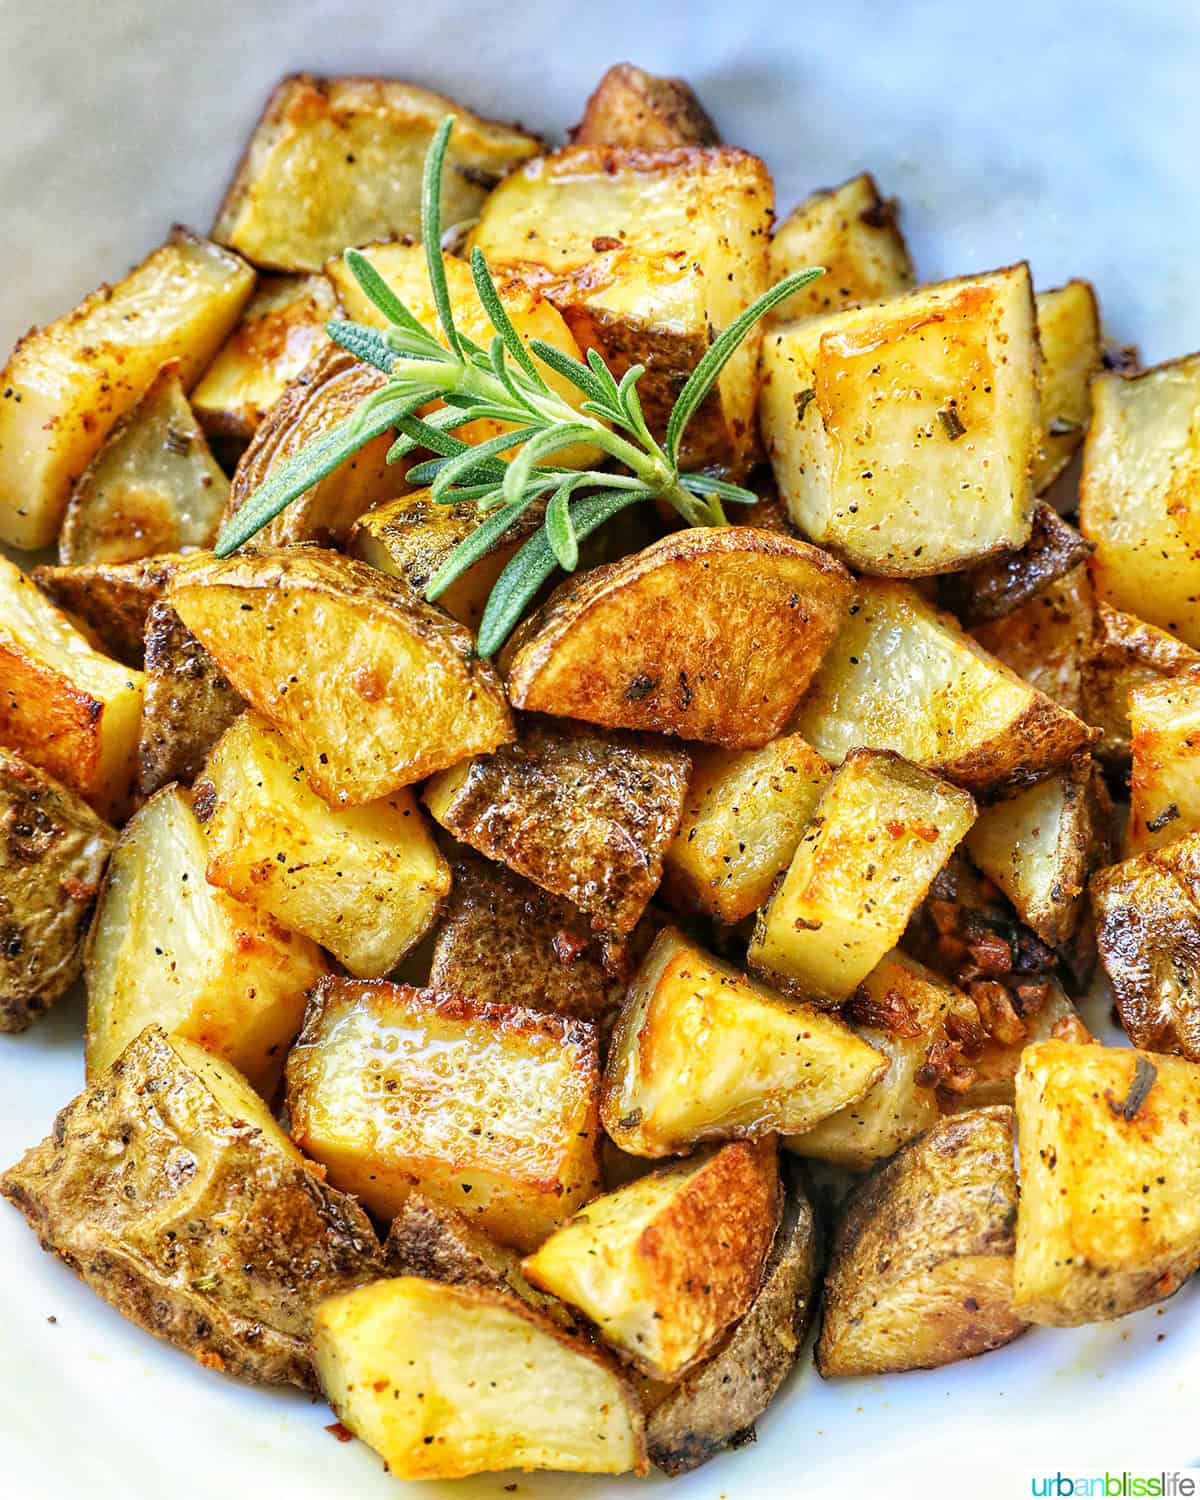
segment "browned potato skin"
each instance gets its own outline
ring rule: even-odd
[[[114,657],[127,665],[140,668],[143,664],[146,622],[152,605],[163,595],[181,555],[165,554],[126,563],[87,563],[76,565],[40,565],[30,570],[32,579],[59,607],[91,629]]]
[[[460,784],[446,795],[438,779],[426,786],[425,799],[436,819],[456,837],[591,915],[595,929],[623,934],[633,931],[661,880],[664,855],[679,826],[691,767],[687,751],[627,734],[601,734],[584,725],[532,719],[522,723],[518,742],[471,762]]]
[[[514,634],[501,657],[512,705],[612,726],[654,731],[737,749],[757,749],[781,732],[838,630],[853,591],[849,573],[826,552],[783,534],[735,527],[682,529],[628,558],[567,580]]]
[[[1095,624],[1095,599],[1086,568],[1081,566],[1066,574],[1005,616],[985,623],[972,631],[975,640],[1038,690],[1078,717],[1083,717],[1083,671],[1091,651]]]
[[[164,599],[151,606],[145,624],[145,659],[146,681],[139,751],[138,791],[145,798],[172,781],[193,782],[209,751],[246,705],[221,672],[213,658],[184,625],[177,613]]]
[[[1017,1202],[1016,1174],[1013,1165],[1013,1111],[1006,1106],[995,1106],[946,1118],[866,1179],[855,1193],[838,1228],[826,1280],[823,1321],[815,1353],[818,1372],[826,1377],[938,1367],[1009,1343],[1028,1326],[1012,1312],[1012,1263]],[[965,1268],[978,1271],[957,1288],[961,1294],[938,1305],[938,1274]],[[863,1323],[894,1297],[896,1320],[877,1331],[888,1336],[877,1349]]]
[[[80,798],[9,750],[0,749],[0,1033],[20,1032],[64,994],[80,973],[82,944],[88,919],[117,833]]]
[[[1130,759],[1131,741],[1128,695],[1131,688],[1200,669],[1200,653],[1167,632],[1099,601],[1097,605],[1095,634],[1082,670],[1082,715],[1104,733],[1096,753],[1108,763],[1118,767]]]
[[[1013,612],[1087,560],[1095,547],[1045,502],[1037,502],[1029,541],[1021,548],[1004,551],[963,572],[949,575],[943,579],[941,603],[956,613],[967,627],[999,619]]]
[[[328,1187],[297,1157],[265,1141],[258,1126],[229,1118],[156,1027],[149,1027],[129,1045],[110,1069],[56,1117],[53,1132],[0,1178],[0,1191],[23,1212],[45,1248],[58,1254],[94,1291],[140,1327],[179,1346],[207,1367],[268,1384],[314,1385],[307,1339],[313,1313],[321,1299],[378,1277],[383,1271],[376,1235],[355,1200]]]
[[[785,1163],[786,1191],[782,1218],[754,1301],[721,1346],[705,1363],[684,1377],[650,1412],[647,1421],[647,1446],[652,1463],[672,1477],[698,1468],[728,1447],[753,1437],[753,1422],[765,1411],[799,1356],[816,1303],[821,1254],[819,1226],[801,1174]]]
[[[709,146],[721,144],[717,129],[689,85],[682,79],[651,75],[629,62],[610,66],[587,101],[581,121],[570,134],[573,145],[616,146],[648,150],[668,149],[679,146]]]

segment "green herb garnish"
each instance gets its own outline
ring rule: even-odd
[[[579,542],[631,503],[666,500],[690,526],[727,524],[723,503],[754,504],[753,492],[705,474],[680,471],[679,454],[686,427],[731,356],[760,317],[822,273],[820,267],[793,273],[758,299],[713,341],[677,397],[661,445],[647,428],[636,386],[646,367],[634,364],[618,381],[594,348],[584,363],[537,339],[525,345],[509,318],[481,252],[476,248],[470,261],[477,296],[497,332],[486,350],[456,328],[442,255],[440,208],[443,165],[454,116],[442,120],[426,155],[422,202],[422,240],[444,343],[420,323],[360,252],[347,249],[345,262],[372,303],[390,322],[386,331],[336,319],[326,325],[332,340],[389,376],[355,411],[271,474],[223,528],[214,551],[226,557],[276,517],[286,506],[375,437],[391,430],[400,433],[387,454],[389,464],[421,448],[435,455],[407,470],[408,482],[428,486],[438,504],[474,501],[486,519],[439,568],[423,592],[434,601],[535,503],[546,499],[543,525],[517,552],[496,580],[481,621],[476,650],[486,658],[496,653],[535,594],[557,566],[571,572],[578,565]],[[577,442],[597,448],[614,468],[568,469],[545,461]],[[473,446],[458,438],[453,430],[482,417],[513,424],[513,429]],[[533,355],[586,397],[578,410],[547,384]],[[425,418],[417,410],[436,399],[446,404]]]

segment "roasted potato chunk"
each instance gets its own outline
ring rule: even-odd
[[[45,1248],[58,1254],[94,1291],[142,1328],[179,1346],[207,1367],[265,1383],[313,1386],[308,1339],[315,1309],[325,1298],[382,1275],[382,1258],[372,1225],[353,1199],[328,1187],[295,1150],[262,1101],[235,1070],[193,1044],[150,1025],[130,1042],[113,1064],[57,1116],[53,1132],[0,1178],[0,1192],[23,1212]]]
[[[985,1032],[981,1044],[965,1043],[970,1053],[961,1078],[962,1086],[952,1092],[943,1088],[938,1095],[944,1113],[996,1104],[1014,1105],[1015,1099],[1015,1080],[1025,1046],[1049,1039],[1085,1043],[1092,1039],[1075,1006],[1056,979],[1042,979],[1033,982],[1044,996],[1034,1009],[1028,1001],[1034,996],[1027,981],[1020,986],[1029,998],[1022,1006],[1019,1023],[1008,1040]]]
[[[851,594],[851,581],[839,564],[817,549],[779,534],[732,527],[682,529],[629,557],[568,580],[513,634],[502,658],[512,705],[615,727],[651,730],[734,749],[758,749],[780,733],[843,621]]]
[[[680,388],[714,340],[767,286],[767,246],[773,189],[765,164],[745,152],[723,147],[646,151],[609,146],[572,146],[517,168],[488,198],[470,238],[497,273],[517,275],[543,292],[562,312],[581,348],[596,347],[618,379],[635,363],[646,366],[638,390],[650,427],[662,431]],[[746,469],[754,454],[754,420],[761,335],[755,328],[724,367],[715,388],[689,424],[681,459],[688,469],[716,464],[738,475]]]
[[[581,122],[570,132],[574,146],[612,146],[649,151],[691,146],[700,147],[719,145],[721,139],[715,126],[686,80],[653,75],[628,62],[610,66],[587,101]]]
[[[237,257],[184,230],[179,229],[115,287],[102,286],[65,317],[30,333],[18,343],[0,379],[0,389],[7,394],[0,407],[0,543],[28,550],[49,546],[57,535],[73,487],[120,418],[136,405],[164,363],[177,358],[184,389],[190,388],[228,334],[253,288],[254,272]]]
[[[122,812],[132,787],[144,683],[143,674],[100,653],[63,612],[54,606],[16,565],[0,557],[0,740],[84,798],[102,817]]]
[[[794,1365],[804,1341],[816,1302],[821,1247],[819,1225],[799,1174],[785,1170],[786,1188],[782,1218],[751,1306],[710,1358],[682,1378],[650,1411],[647,1422],[647,1443],[651,1462],[670,1476],[690,1472],[753,1434],[753,1423],[766,1409]]]
[[[381,1218],[398,1213],[412,1187],[461,1209],[503,1243],[525,1251],[538,1244],[598,1190],[598,1061],[594,1028],[586,1022],[394,984],[328,979],[315,990],[301,1036],[287,1061],[288,1101],[293,1135],[306,1153],[326,1165],[331,1182],[356,1193]]]
[[[858,585],[860,603],[830,649],[791,725],[833,764],[854,747],[888,748],[975,791],[1038,775],[1066,763],[1094,737],[1086,725],[983,650],[948,617],[923,600],[911,587],[892,581],[862,579]]]
[[[1083,713],[1083,683],[1086,666],[1093,648],[1096,609],[1095,596],[1085,567],[1079,566],[1004,617],[977,627],[972,633],[978,643],[1037,690],[1077,717]]]
[[[1099,310],[1094,290],[1089,282],[1076,279],[1059,288],[1036,294],[1037,327],[1042,357],[1040,389],[1041,444],[1034,462],[1033,479],[1035,491],[1041,495],[1066,467],[1084,439],[1092,415],[1091,380],[1101,369],[1102,342]]]
[[[59,538],[59,557],[62,564],[121,563],[208,546],[215,539],[218,523],[229,494],[229,482],[213,457],[180,383],[178,362],[172,360],[161,368],[135,406],[119,419],[72,491]]]
[[[289,385],[326,344],[325,323],[339,314],[338,299],[329,281],[324,275],[270,277],[262,279],[242,314],[240,322],[192,392],[191,405],[207,433],[246,442]]]
[[[252,712],[236,720],[208,757],[194,801],[208,841],[208,882],[325,947],[352,975],[373,979],[389,973],[429,929],[450,886],[450,869],[438,851],[412,792],[404,787],[374,802],[355,807],[332,807],[313,791],[303,763],[286,740]]]
[[[284,79],[270,96],[216,220],[212,235],[259,265],[279,270],[319,272],[327,259],[350,246],[421,233],[421,180],[426,151],[443,116],[456,115],[441,196],[442,219],[447,226],[474,218],[493,184],[539,149],[536,139],[479,117],[452,100],[403,81],[369,77],[320,78],[299,73]]]
[[[68,989],[79,974],[84,931],[116,834],[78,796],[8,750],[0,749],[0,1033],[22,1031]]]
[[[1131,756],[1131,728],[1129,714],[1129,695],[1133,689],[1154,681],[1186,675],[1200,668],[1200,653],[1170,634],[1131,615],[1115,610],[1102,601],[1097,604],[1095,631],[1081,674],[1082,713],[1089,723],[1100,728],[1103,736],[1095,752],[1108,763],[1118,766]]]
[[[1128,852],[1137,854],[1200,830],[1200,795],[1196,759],[1200,751],[1200,674],[1156,680],[1131,689],[1128,696],[1131,736],[1130,818],[1127,837]]]
[[[514,736],[501,685],[490,665],[475,657],[469,632],[401,584],[360,562],[318,549],[286,550],[188,561],[175,576],[168,599],[238,692],[300,752],[312,787],[331,804],[368,803],[472,755],[490,752]]]
[[[1101,372],[1092,383],[1093,414],[1085,446],[1080,493],[1080,529],[1097,547],[1089,567],[1099,597],[1119,610],[1132,612],[1200,648],[1200,555],[1191,514],[1200,488],[1200,432],[1195,417],[1200,398],[1200,357],[1198,353],[1128,377]]]
[[[824,1005],[846,999],[897,941],[932,880],[975,820],[975,804],[969,794],[887,752],[851,751],[826,788],[781,885],[759,917],[747,957],[751,968],[771,981]]]
[[[1028,541],[1035,503],[1029,471],[1038,442],[1038,343],[1029,270],[1024,264],[986,275],[922,288],[888,302],[785,325],[768,332],[763,349],[762,432],[776,478],[794,524],[812,541],[829,548],[853,566],[873,574],[912,577],[947,572]]]
[[[756,751],[732,752],[714,748],[696,749],[682,824],[665,857],[665,888],[681,906],[701,912],[733,926],[765,904],[775,878],[787,868],[831,774],[827,764],[800,735],[784,735]]]
[[[871,174],[863,173],[834,189],[819,190],[792,211],[776,228],[770,247],[770,283],[776,283],[792,273],[814,265],[826,268],[823,276],[788,299],[769,315],[774,323],[843,310],[891,298],[910,289],[914,283],[913,265],[900,227],[897,201],[882,198]]]
[[[179,557],[167,554],[126,563],[89,563],[77,565],[38,565],[29,571],[35,583],[64,611],[91,630],[115,658],[129,666],[140,668],[144,665],[146,623],[152,606],[162,597]]]
[[[665,852],[679,825],[691,762],[683,749],[625,734],[600,735],[586,726],[529,719],[522,723],[517,743],[443,773],[428,783],[423,797],[436,820],[454,836],[591,915],[595,928],[623,935],[633,930],[660,883]]]
[[[1046,502],[1037,502],[1030,537],[1023,547],[1004,551],[966,571],[942,579],[941,600],[968,627],[997,620],[1030,603],[1048,587],[1080,567],[1095,548]]]
[[[206,883],[207,847],[185,792],[172,785],[153,796],[127,824],[113,852],[84,955],[88,993],[87,1076],[96,1080],[135,1036],[152,1022],[227,1059],[266,1094],[279,1079],[285,1049],[302,1024],[306,991],[326,970],[317,947]]]
[[[760,1138],[771,1133],[799,1133],[863,1096],[886,1070],[886,1060],[837,1018],[777,996],[687,941],[677,930],[662,930],[629,988],[608,1054],[601,1096],[601,1120],[607,1134],[624,1151],[646,1157],[676,1156],[699,1142],[733,1137]]]
[[[1081,755],[1061,771],[982,810],[964,843],[973,861],[1009,898],[1023,922],[1052,947],[1061,947],[1074,936],[1083,915],[1088,880],[1094,871],[1110,862],[1112,855],[1112,807],[1102,777],[1089,755]]]
[[[1172,1295],[1200,1266],[1200,1156],[1192,1123],[1200,1106],[1200,1067],[1184,1059],[1106,1047],[1049,1041],[1026,1048],[1016,1082],[1021,1198],[1017,1217],[1013,1309],[1034,1323],[1069,1326],[1119,1317]]]
[[[941,1366],[1008,1344],[1028,1326],[1013,1306],[1014,1223],[1017,1215],[1017,1183],[1013,1163],[1013,1113],[998,1105],[944,1119],[868,1177],[856,1191],[837,1229],[826,1279],[822,1325],[815,1352],[821,1376],[874,1375]]]
[[[322,1386],[341,1422],[382,1456],[389,1472],[401,1479],[448,1479],[492,1470],[547,1469],[597,1473],[646,1472],[644,1423],[634,1390],[590,1341],[570,1335],[511,1296],[478,1286],[454,1286],[407,1276],[378,1282],[323,1303],[316,1320],[313,1357]]]
[[[657,1380],[673,1380],[711,1352],[723,1332],[747,1311],[757,1290],[781,1213],[775,1142],[756,1143],[735,1142],[665,1166],[589,1203],[586,1208],[524,1260],[521,1269],[531,1282],[585,1313],[596,1325],[601,1337],[637,1369]]]

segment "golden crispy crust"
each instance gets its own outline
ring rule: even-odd
[[[1072,715],[1068,716],[1051,700],[1039,694],[1011,724],[1003,738],[985,743],[961,756],[944,759],[939,768],[944,776],[967,789],[982,791],[1001,784],[1020,785],[1036,780],[1039,771],[1025,771],[1024,766],[1046,767],[1060,764],[1096,742],[1100,734]]]
[[[570,133],[573,144],[583,146],[615,146],[653,150],[682,146],[710,146],[720,144],[719,132],[689,85],[682,79],[652,75],[627,62],[610,66],[587,101],[581,121]]]

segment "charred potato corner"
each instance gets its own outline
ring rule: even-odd
[[[206,238],[178,228],[130,272],[19,341],[0,379],[0,542],[26,559],[0,558],[0,1033],[31,1032],[82,975],[81,1087],[0,1184],[44,1246],[131,1321],[228,1377],[319,1390],[341,1425],[404,1481],[536,1468],[608,1475],[683,1474],[746,1442],[801,1360],[829,1381],[948,1366],[1052,1326],[1109,1321],[1171,1296],[1200,1266],[1200,559],[1188,517],[1200,504],[1200,353],[1140,372],[1107,361],[1100,301],[1087,280],[1037,287],[1023,262],[922,282],[886,186],[865,172],[778,209],[768,164],[725,142],[690,85],[622,62],[603,74],[564,146],[397,78],[292,76],[275,87]],[[1114,1025],[1094,1041],[1079,1014],[1098,965],[1111,989]]]

